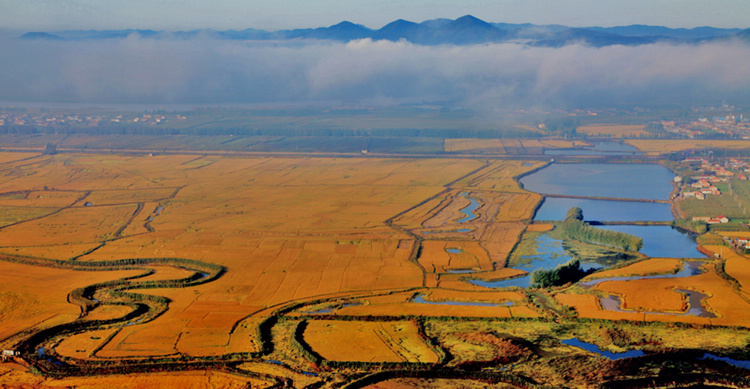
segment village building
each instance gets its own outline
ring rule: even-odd
[[[727,223],[730,221],[729,220],[726,216],[720,215],[718,216],[713,218],[709,218],[707,221],[708,224],[720,224]]]
[[[9,359],[20,356],[20,352],[12,350],[2,350],[2,354],[1,352],[0,357],[2,361],[6,361]]]

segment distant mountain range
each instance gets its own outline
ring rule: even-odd
[[[403,40],[422,45],[462,45],[507,42],[516,42],[536,46],[558,47],[574,43],[581,43],[597,47],[613,45],[637,45],[661,42],[687,43],[738,38],[750,42],[750,29],[726,29],[710,27],[682,28],[675,29],[659,26],[636,25],[616,27],[595,27],[575,28],[559,25],[512,24],[504,23],[489,23],[468,14],[455,20],[445,19],[435,19],[417,23],[399,19],[377,30],[345,21],[329,27],[272,31],[252,29],[222,31],[207,29],[171,32],[150,30],[73,30],[54,32],[29,32],[20,37],[25,39],[71,41],[80,40],[121,39],[134,34],[148,39],[190,39],[203,36],[222,40],[328,40],[345,42],[366,38],[395,41]]]

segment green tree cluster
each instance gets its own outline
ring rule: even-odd
[[[627,251],[638,252],[643,246],[643,240],[639,237],[630,234],[602,229],[591,226],[583,220],[583,215],[582,210],[578,207],[574,207],[569,210],[565,220],[562,224],[562,230],[565,237],[587,243],[611,247]]]
[[[576,282],[592,272],[584,270],[580,267],[580,261],[576,259],[554,269],[545,270],[541,269],[537,270],[532,273],[532,287],[537,288],[544,288],[563,285]]]
[[[675,226],[702,234],[708,231],[708,227],[705,222],[688,220],[682,219],[676,219],[673,223],[674,227]]]

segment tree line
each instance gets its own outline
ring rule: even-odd
[[[321,136],[326,137],[363,137],[430,138],[477,138],[484,139],[507,138],[540,138],[542,134],[532,131],[509,128],[485,129],[450,129],[428,128],[392,128],[370,129],[310,128],[275,128],[271,127],[257,128],[238,126],[216,126],[181,128],[137,124],[109,123],[92,127],[86,126],[50,126],[40,127],[32,125],[10,125],[0,126],[0,135],[26,135],[51,134],[116,135],[135,135],[158,136],[184,135],[203,136],[268,136],[301,137]]]
[[[607,246],[626,251],[639,252],[643,246],[643,242],[642,238],[630,234],[602,229],[590,226],[587,222],[583,221],[583,211],[578,207],[574,207],[569,210],[564,222],[561,225],[565,238],[573,239],[585,243]]]

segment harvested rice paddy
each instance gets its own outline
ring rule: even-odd
[[[26,341],[37,331],[50,328],[61,330],[33,344],[84,375],[107,371],[107,377],[28,380],[33,385],[105,385],[126,377],[110,367],[121,360],[146,371],[154,360],[170,369],[186,361],[197,373],[149,374],[153,381],[132,381],[135,388],[154,384],[216,387],[284,385],[285,379],[309,386],[327,380],[339,383],[390,364],[427,367],[450,357],[448,368],[470,369],[522,363],[518,369],[528,375],[555,354],[593,359],[589,354],[555,342],[562,335],[606,343],[577,323],[578,319],[630,320],[636,323],[673,323],[721,326],[716,332],[722,340],[732,327],[750,324],[750,275],[747,257],[709,244],[705,250],[723,253],[723,259],[701,261],[701,273],[687,277],[650,279],[640,277],[675,273],[685,262],[677,258],[652,258],[597,273],[591,279],[628,278],[602,281],[589,286],[569,285],[553,290],[497,290],[467,283],[469,279],[498,280],[525,274],[506,265],[523,232],[547,232],[552,226],[530,222],[542,196],[522,189],[516,178],[544,166],[547,162],[464,158],[368,158],[164,155],[144,156],[102,154],[0,155],[0,287],[0,341],[3,347],[18,347],[33,356]],[[504,139],[486,143],[457,139],[445,143],[450,152],[515,154],[534,149],[572,146],[566,141]],[[54,363],[37,358],[37,365],[49,372],[57,371]],[[107,269],[111,261],[134,261],[117,269]],[[747,340],[732,339],[734,347],[746,347]],[[562,373],[539,368],[558,380]],[[664,344],[679,347],[672,334]],[[27,377],[15,370],[6,377]],[[216,366],[236,374],[216,373]],[[666,330],[657,328],[644,336]],[[565,363],[553,358],[555,367]],[[696,307],[706,315],[693,314]]]

